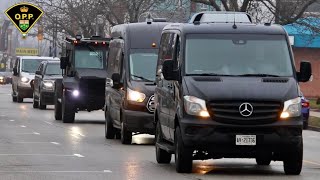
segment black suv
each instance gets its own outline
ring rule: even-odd
[[[54,103],[54,84],[55,80],[60,79],[62,79],[60,66],[60,62],[58,61],[45,61],[40,64],[40,65],[37,71],[36,71],[34,80],[33,81],[32,79],[31,86],[33,90],[33,108],[35,108],[46,109],[46,105],[53,105]]]
[[[108,75],[106,87],[106,95],[105,116],[106,120],[105,137],[108,139],[112,139],[117,136],[120,137],[123,144],[131,144],[133,133],[137,134],[142,133],[154,134],[154,125],[153,121],[154,103],[155,76],[154,71],[156,67],[158,55],[159,45],[162,29],[169,23],[161,22],[154,22],[133,23],[114,26],[112,30],[112,40],[110,43],[110,51],[108,55],[108,65],[107,69]]]
[[[303,143],[302,134],[303,122],[301,114],[301,100],[299,96],[298,82],[307,82],[311,75],[311,66],[309,62],[300,62],[300,72],[296,71],[292,52],[287,34],[281,26],[273,25],[257,25],[249,23],[196,23],[194,24],[175,24],[167,26],[163,29],[158,61],[155,96],[156,150],[156,158],[159,163],[170,163],[171,154],[175,154],[176,169],[179,173],[192,171],[192,160],[201,160],[215,158],[255,158],[258,165],[269,165],[272,160],[283,161],[285,174],[299,175],[301,171],[303,158]]]

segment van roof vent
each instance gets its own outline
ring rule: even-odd
[[[207,76],[209,77],[194,77],[192,78],[196,81],[201,81],[204,82],[202,81],[209,82],[222,82],[221,78],[217,77],[213,77]]]
[[[288,81],[288,79],[286,78],[264,78],[263,77],[262,82],[271,83],[287,83]]]

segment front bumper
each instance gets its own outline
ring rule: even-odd
[[[31,87],[20,87],[19,85],[18,89],[18,93],[20,98],[33,98],[33,91]]]
[[[44,105],[54,105],[54,92],[50,91],[42,91],[40,95],[41,97],[41,103]]]
[[[283,121],[277,121],[271,124],[255,125],[235,125],[218,123],[210,119],[205,120],[189,119],[184,119],[180,121],[180,126],[182,133],[182,137],[184,145],[192,149],[198,149],[205,150],[217,154],[221,154],[225,157],[231,156],[235,154],[239,156],[249,157],[259,150],[266,150],[276,152],[286,151],[293,148],[301,142],[302,132],[302,117]],[[236,146],[236,135],[256,135],[256,146]]]
[[[155,132],[154,119],[154,115],[150,113],[142,111],[135,111],[129,110],[125,110],[123,111],[124,119],[124,124],[129,131],[143,133],[154,134]]]

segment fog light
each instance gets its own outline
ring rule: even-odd
[[[73,94],[74,97],[78,97],[80,93],[78,90],[73,90],[72,94]]]

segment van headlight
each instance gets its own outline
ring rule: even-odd
[[[139,102],[143,102],[146,97],[147,96],[143,93],[141,93],[137,91],[132,90],[129,88],[127,88],[127,100],[132,101]]]
[[[21,77],[21,82],[25,83],[29,82],[29,78],[25,77]]]
[[[192,115],[203,117],[208,117],[210,116],[208,111],[207,110],[205,101],[196,97],[192,96],[184,96],[184,104],[185,110],[187,114]]]
[[[301,114],[301,99],[302,98],[298,97],[297,98],[285,101],[284,103],[284,107],[280,117],[281,119],[285,119],[291,117],[299,117]]]
[[[54,82],[52,81],[43,81],[43,86],[41,86],[45,89],[53,89],[54,85]]]

